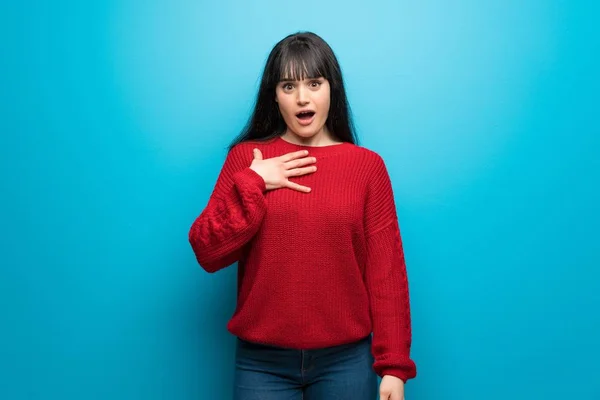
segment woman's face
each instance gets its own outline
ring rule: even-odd
[[[326,79],[322,78],[306,79],[298,81],[281,81],[276,88],[276,99],[281,113],[289,131],[301,137],[308,138],[323,132],[328,115],[330,106],[330,87],[329,83]]]

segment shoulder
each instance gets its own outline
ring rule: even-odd
[[[249,154],[252,159],[252,152],[254,148],[259,148],[257,149],[263,150],[274,142],[276,138],[269,138],[271,139],[257,140],[246,140],[242,142],[238,143],[233,146],[229,152],[229,155],[234,156],[240,156],[247,155]]]
[[[255,146],[254,147],[253,142],[248,141],[244,141],[234,145],[230,150],[228,154],[230,156],[238,156],[248,152],[248,151],[252,152],[252,150]]]
[[[360,158],[361,165],[367,170],[375,173],[379,173],[386,170],[386,165],[384,159],[380,153],[372,149],[363,146],[357,145],[353,145],[354,153],[356,157]]]
[[[253,149],[258,148],[263,150],[264,146],[267,143],[264,141],[252,140],[248,140],[235,144],[227,153],[227,161],[235,163],[240,163],[250,165],[250,164],[254,158]]]

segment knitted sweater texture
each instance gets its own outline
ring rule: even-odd
[[[266,141],[241,142],[228,153],[207,205],[190,227],[189,240],[198,262],[207,272],[215,272],[238,262],[237,307],[227,326],[230,333],[246,340],[276,346],[298,349],[314,349],[348,343],[372,334],[373,367],[378,376],[393,375],[405,381],[416,376],[416,365],[410,356],[411,342],[411,321],[407,272],[391,182],[383,159],[373,151],[350,143],[336,144],[319,147],[296,145],[279,137]],[[263,178],[250,168],[253,158],[253,148],[260,149],[265,159],[300,150],[309,150],[309,156],[316,157],[317,172],[289,179],[312,189],[309,194],[286,188],[267,190]]]

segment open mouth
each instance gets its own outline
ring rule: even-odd
[[[299,120],[304,121],[306,122],[311,120],[315,114],[315,112],[313,111],[304,111],[297,114],[296,115]]]

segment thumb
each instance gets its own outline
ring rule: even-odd
[[[253,151],[254,159],[261,160],[263,160],[263,158],[262,154],[260,150],[255,148]]]

